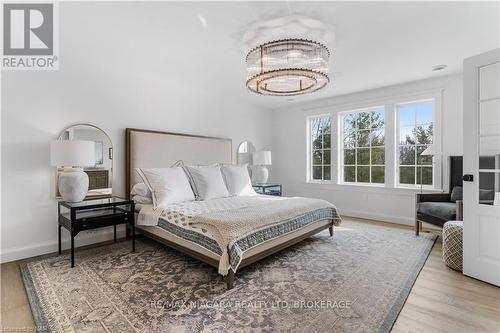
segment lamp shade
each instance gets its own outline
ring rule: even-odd
[[[430,156],[441,155],[441,152],[436,149],[438,148],[433,145],[429,145],[421,154],[423,156]]]
[[[91,166],[95,165],[95,141],[71,140],[58,140],[56,141],[52,141],[50,145],[50,157],[52,166],[79,166],[77,167]]]
[[[270,165],[272,164],[271,151],[256,151],[258,152],[254,152],[252,156],[253,158],[253,164],[256,165]]]

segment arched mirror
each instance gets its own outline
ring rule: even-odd
[[[109,135],[97,126],[89,124],[75,124],[63,129],[60,134],[58,139],[65,141],[69,140],[90,141],[94,142],[94,156],[93,161],[90,165],[83,168],[83,170],[88,176],[88,190],[86,198],[92,198],[107,197],[112,195],[113,173],[113,145]],[[58,166],[56,180],[59,176],[59,174],[64,169]],[[56,196],[60,197],[59,189],[56,182]]]
[[[240,165],[248,164],[251,165],[252,163],[252,154],[256,151],[254,145],[249,141],[242,141],[238,147],[237,154],[237,164]]]

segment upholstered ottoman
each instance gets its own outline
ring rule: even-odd
[[[463,221],[449,221],[444,224],[443,229],[443,242],[442,246],[443,256],[444,261],[447,266],[453,269],[461,272],[463,265]]]

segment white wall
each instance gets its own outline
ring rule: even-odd
[[[125,127],[133,127],[232,138],[234,156],[239,143],[244,140],[251,140],[257,149],[269,149],[271,141],[269,131],[270,111],[252,106],[240,97],[241,89],[245,94],[243,62],[241,69],[241,85],[235,85],[232,77],[230,81],[214,81],[214,76],[201,71],[204,65],[204,55],[201,50],[211,50],[196,43],[185,54],[169,53],[168,49],[177,50],[187,45],[181,35],[178,39],[163,36],[168,33],[173,35],[181,22],[163,22],[175,28],[156,29],[161,17],[155,23],[146,13],[147,6],[132,4],[117,7],[108,3],[95,10],[82,4],[60,3],[60,69],[56,71],[32,71],[2,72],[2,113],[1,117],[2,143],[2,170],[1,252],[2,262],[57,251],[57,205],[54,197],[55,169],[49,166],[49,144],[66,125],[79,122],[92,123],[108,132],[115,148],[114,194],[124,195],[125,183]],[[79,234],[75,244],[80,245],[112,238],[110,229],[90,235]],[[223,72],[225,63],[212,62],[208,72]],[[68,246],[68,231],[63,231],[65,246]],[[190,38],[199,32],[185,32]],[[83,21],[92,16],[92,24]],[[231,63],[232,68],[240,68]]]
[[[404,224],[414,224],[414,196],[415,190],[332,184],[314,184],[306,182],[307,156],[306,117],[317,114],[321,114],[328,110],[334,111],[345,109],[347,105],[369,104],[372,100],[374,106],[379,105],[379,101],[422,92],[443,89],[442,100],[442,138],[443,155],[462,155],[462,80],[460,74],[438,78],[425,80],[336,97],[305,104],[301,104],[279,109],[273,112],[273,136],[272,140],[273,154],[273,170],[271,176],[273,180],[283,183],[283,189],[286,195],[312,197],[325,199],[335,204],[342,214],[352,216],[375,219]],[[446,158],[443,170],[443,182],[446,189],[448,183],[447,167]]]
[[[113,192],[123,196],[125,187],[125,128],[130,127],[227,137],[233,139],[233,155],[235,159],[237,146],[242,141],[248,139],[259,149],[268,148],[270,140],[266,126],[269,122],[270,111],[257,109],[230,98],[198,98],[190,100],[177,100],[169,94],[159,95],[153,100],[141,96],[124,94],[122,98],[105,101],[106,97],[86,81],[74,82],[70,85],[58,75],[26,72],[22,73],[8,73],[2,77],[2,178],[1,250],[3,262],[55,251],[57,243],[57,206],[54,197],[54,170],[49,164],[49,141],[57,138],[60,131],[68,124],[79,122],[92,123],[104,129],[111,136],[115,149],[115,166]],[[120,88],[114,88],[112,82],[109,86],[109,94],[120,94]],[[78,93],[85,85],[93,99]],[[76,245],[87,243],[79,241],[86,237],[78,235]],[[142,104],[142,108],[135,107]]]

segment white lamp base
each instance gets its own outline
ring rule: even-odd
[[[60,193],[63,200],[69,202],[80,202],[84,199],[87,194],[89,185],[89,179],[87,174],[80,168],[66,168],[59,174],[58,181],[58,188]]]
[[[264,166],[256,165],[254,165],[250,168],[252,168],[252,183],[257,184],[266,184],[269,176],[269,172],[268,169]]]

